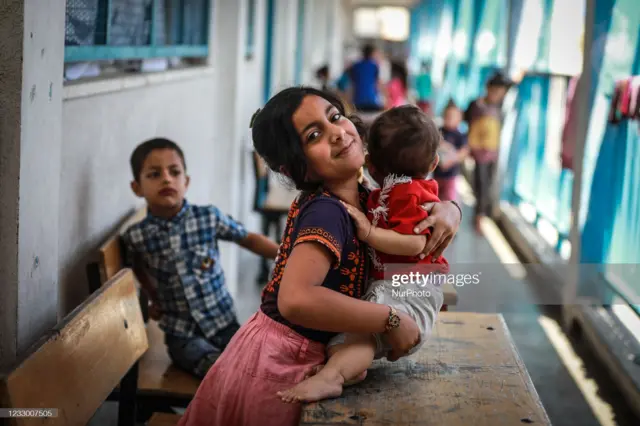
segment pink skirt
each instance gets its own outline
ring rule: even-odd
[[[286,326],[274,321],[259,310],[240,328],[220,357],[204,378],[178,426],[281,426],[298,425],[301,413],[301,404],[285,404],[277,397],[276,392],[287,389],[302,381],[309,370],[325,362],[325,345],[307,339]]]

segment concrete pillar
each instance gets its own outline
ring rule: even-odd
[[[572,192],[572,216],[570,232],[571,253],[567,277],[563,290],[563,303],[565,311],[570,311],[577,302],[580,268],[581,239],[580,216],[580,208],[582,195],[583,161],[592,105],[590,103],[590,91],[593,84],[593,63],[592,52],[595,22],[596,0],[586,0],[585,28],[583,52],[583,64],[581,78],[574,96],[577,96],[579,108],[574,132],[575,140],[573,163],[574,178]],[[565,326],[569,326],[571,314],[567,312]]]
[[[241,129],[248,128],[248,121],[241,122],[242,111],[241,92],[240,88],[245,84],[243,70],[245,59],[246,21],[248,4],[246,0],[216,2],[214,10],[210,56],[215,66],[216,95],[215,101],[219,122],[230,124],[220,129],[216,146],[225,147],[220,154],[229,159],[227,171],[229,178],[228,182],[221,182],[218,189],[229,193],[231,211],[224,211],[239,220],[240,208],[241,154],[243,150]],[[223,254],[223,266],[228,286],[233,296],[238,293],[238,253],[239,249],[236,245],[230,244],[225,247],[226,253]],[[263,43],[263,37],[258,32],[255,36],[256,43]]]
[[[58,302],[58,207],[61,141],[62,83],[64,50],[65,0],[3,0],[0,4],[0,67],[0,178],[0,369],[12,364],[15,359],[57,322]]]

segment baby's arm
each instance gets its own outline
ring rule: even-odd
[[[343,203],[349,214],[355,222],[359,239],[365,242],[375,249],[381,252],[394,255],[407,256],[415,256],[422,253],[428,238],[424,235],[405,235],[392,230],[383,229],[373,226],[364,213],[350,205]]]

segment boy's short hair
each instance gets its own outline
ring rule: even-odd
[[[142,143],[135,148],[130,158],[130,163],[133,176],[136,181],[139,181],[140,176],[144,162],[151,152],[155,150],[166,149],[174,150],[180,157],[184,168],[186,171],[186,164],[184,154],[180,147],[174,142],[168,139],[162,138],[153,138]]]
[[[367,147],[371,163],[379,173],[405,175],[415,177],[423,177],[428,174],[435,159],[437,150],[441,139],[441,135],[434,121],[418,108],[412,105],[405,105],[390,109],[379,116],[371,125],[367,142]]]

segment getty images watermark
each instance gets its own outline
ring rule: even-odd
[[[481,272],[464,274],[459,273],[457,274],[451,273],[431,272],[425,273],[412,271],[412,272],[390,274],[390,279],[392,287],[392,295],[394,298],[415,297],[431,297],[431,288],[447,285],[451,285],[457,287],[461,287],[469,285],[476,285],[480,283],[480,278]]]

